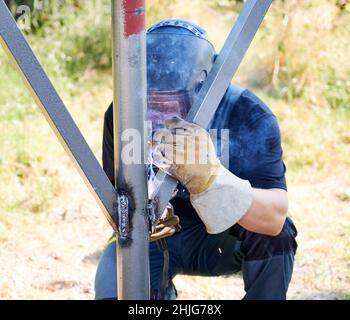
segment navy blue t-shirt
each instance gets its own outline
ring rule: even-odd
[[[282,159],[282,151],[280,133],[279,127],[276,118],[267,106],[256,96],[248,90],[241,91],[237,97],[237,87],[231,86],[227,91],[219,106],[211,125],[211,129],[217,129],[218,135],[218,141],[222,140],[225,144],[224,139],[220,134],[222,129],[227,129],[229,142],[229,160],[227,164],[229,170],[237,176],[241,178],[249,181],[254,188],[267,189],[276,188],[287,189],[285,175],[286,169]],[[114,185],[113,118],[113,111],[111,105],[105,115],[103,142],[103,167],[110,180]],[[180,184],[178,186],[178,192],[171,202],[174,207],[176,216],[178,215],[183,226],[196,222],[200,219],[195,210],[190,203],[188,191]]]

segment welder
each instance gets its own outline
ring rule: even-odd
[[[176,299],[176,290],[172,280],[177,274],[208,276],[216,276],[233,274],[242,271],[245,293],[244,300],[286,299],[288,287],[291,280],[297,245],[296,241],[297,231],[291,219],[287,217],[288,197],[279,126],[276,117],[264,103],[249,90],[230,85],[218,108],[209,129],[184,120],[195,98],[206,79],[217,56],[205,30],[190,22],[178,18],[159,22],[147,31],[147,77],[148,99],[147,120],[151,121],[153,129],[150,150],[149,177],[159,169],[179,180],[176,192],[150,239],[150,261],[151,295],[155,300],[161,292],[164,256],[157,243],[159,239],[165,239],[169,256],[165,299]],[[116,248],[115,238],[111,238],[101,256],[95,280],[96,299],[117,299]],[[103,168],[114,185],[113,111],[111,105],[105,113],[103,144]],[[228,161],[224,161],[220,152],[224,144],[228,152]],[[217,140],[215,144],[207,129],[217,132]],[[181,231],[177,226],[180,221]]]

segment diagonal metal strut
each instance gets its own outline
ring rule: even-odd
[[[43,114],[73,162],[82,177],[88,188],[94,196],[101,209],[114,230],[117,230],[116,223],[116,191],[101,167],[62,101],[39,62],[13,18],[4,1],[0,0],[0,42],[3,47],[17,68]]]
[[[223,97],[231,81],[243,59],[245,54],[271,5],[272,0],[248,0],[244,6],[225,43],[202,88],[196,98],[186,118],[187,121],[194,122],[204,128],[208,128]],[[157,176],[157,188],[152,196],[157,198],[159,202],[157,213],[157,217],[160,217],[168,202],[172,197],[177,185],[177,180],[167,175],[159,169]]]

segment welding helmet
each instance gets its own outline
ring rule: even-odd
[[[208,41],[206,31],[200,27],[183,20],[174,19],[161,22],[151,27],[147,33],[147,60],[148,102],[147,119],[152,122],[153,129],[157,129],[163,126],[164,120],[176,115],[182,118],[185,118],[192,104],[195,95],[199,92],[211,69],[216,56],[214,46]]]

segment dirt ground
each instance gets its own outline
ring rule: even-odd
[[[112,232],[94,201],[85,188],[79,181],[79,177],[74,176],[77,188],[70,195],[48,214],[36,216],[17,213],[0,223],[1,238],[0,243],[0,298],[5,299],[94,299],[93,283],[98,259],[104,244]],[[342,242],[333,243],[328,240],[339,233],[339,229],[329,230],[325,240],[318,236],[328,229],[328,220],[324,217],[316,221],[316,215],[307,217],[307,209],[304,209],[306,219],[301,220],[302,214],[295,217],[299,230],[299,247],[294,274],[289,293],[289,299],[343,299],[349,291],[349,260],[342,255],[338,257],[334,248]],[[240,276],[210,278],[177,276],[174,281],[179,293],[179,299],[241,299],[244,294],[243,282]],[[325,186],[296,186],[290,191],[292,199],[296,200],[296,206],[292,205],[292,211],[299,209],[298,203],[304,201],[303,197],[312,198],[315,193],[326,193]],[[346,203],[339,202],[338,215],[348,214]]]

